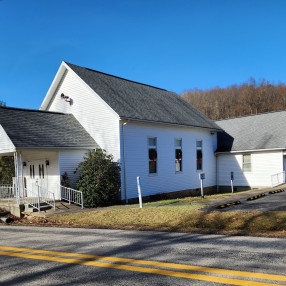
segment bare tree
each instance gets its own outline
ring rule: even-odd
[[[257,83],[252,76],[249,80],[239,85],[234,85],[224,88],[217,87],[209,90],[204,90],[194,89],[185,91],[182,95],[185,99],[207,116],[214,120],[247,115],[273,111],[286,109],[286,85],[280,82],[276,85],[272,84],[264,79],[262,79]]]

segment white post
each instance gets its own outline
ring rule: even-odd
[[[22,155],[20,151],[20,157],[21,173],[21,177],[22,191],[22,195],[23,195],[22,199],[22,203],[24,203],[25,191],[24,181],[23,170],[23,164]]]
[[[20,204],[20,196],[19,179],[19,173],[18,162],[19,164],[18,159],[17,153],[15,150],[14,154],[14,158],[15,172],[15,179],[16,183],[15,187],[17,203]]]
[[[37,183],[37,187],[38,199],[38,212],[42,211],[40,209],[40,188],[38,184]]]
[[[140,208],[143,208],[142,201],[141,187],[140,184],[140,178],[141,177],[137,176],[137,184],[138,192],[139,202]]]
[[[203,185],[203,181],[201,178],[200,182],[201,180],[201,196],[203,200],[204,197]]]
[[[71,195],[70,188],[68,188],[69,200],[69,206],[71,203]]]
[[[233,187],[233,180],[231,180],[231,184],[232,194],[234,192]]]
[[[203,181],[205,178],[205,174],[204,173],[200,173],[199,175],[201,188],[201,196],[203,200],[204,198],[203,183]]]
[[[81,192],[81,207],[83,210],[83,192]]]
[[[231,186],[232,194],[234,191],[233,186],[234,174],[235,173],[231,172]]]

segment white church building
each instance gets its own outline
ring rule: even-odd
[[[39,189],[52,193],[55,199],[62,199],[61,176],[66,172],[69,176],[74,189],[78,175],[73,172],[88,150],[99,148],[106,150],[121,165],[121,199],[126,202],[137,197],[136,177],[140,175],[143,197],[161,194],[172,196],[199,194],[200,183],[199,174],[205,173],[204,187],[209,191],[217,191],[219,186],[228,187],[230,183],[230,172],[234,171],[234,185],[241,187],[251,187],[272,186],[274,175],[280,180],[284,173],[285,133],[283,126],[286,111],[214,122],[201,113],[179,95],[168,91],[68,63],[63,61],[45,97],[39,110],[34,110],[5,107],[0,107],[0,156],[11,155],[15,157],[15,183],[22,197],[34,196]],[[276,123],[273,128],[274,119]]]

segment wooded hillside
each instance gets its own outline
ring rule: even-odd
[[[211,119],[215,120],[234,117],[280,110],[286,109],[286,85],[282,83],[275,85],[264,79],[257,83],[252,77],[248,81],[240,85],[235,85],[225,88],[216,88],[208,90],[200,90],[196,89],[187,91],[182,94],[184,98],[199,110]]]

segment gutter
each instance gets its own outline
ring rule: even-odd
[[[228,155],[226,154],[238,154],[240,153],[255,152],[272,151],[279,151],[286,150],[286,148],[273,148],[271,149],[251,149],[247,150],[233,151],[219,152],[215,152],[216,155],[224,154]]]
[[[19,147],[16,148],[19,149],[23,149],[27,150],[36,149],[42,149],[40,150],[47,149],[53,149],[57,150],[58,149],[62,150],[67,149],[71,150],[73,149],[77,150],[86,149],[95,149],[100,148],[99,146],[95,146],[91,147],[92,146],[86,147],[88,146],[76,147],[35,147],[37,146],[33,147],[23,147],[19,146]]]
[[[167,122],[157,121],[150,120],[138,119],[131,118],[125,117],[120,117],[120,120],[124,120],[140,122],[149,123],[159,124],[166,125],[176,126],[183,127],[189,127],[201,129],[205,129],[211,131],[221,132],[225,131],[223,129],[215,128],[206,127],[193,125],[179,124]]]

